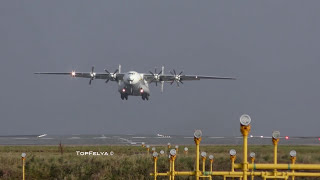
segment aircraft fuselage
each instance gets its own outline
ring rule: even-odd
[[[123,81],[119,81],[119,83],[118,90],[120,94],[122,99],[128,99],[128,96],[141,96],[143,100],[147,99],[148,101],[150,94],[150,90],[148,84],[148,82],[144,80],[143,76],[144,75],[134,71],[130,71],[124,74]]]

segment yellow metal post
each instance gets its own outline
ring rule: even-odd
[[[231,171],[233,174],[234,170],[234,166],[236,158],[236,155],[230,155],[231,165]],[[234,177],[231,178],[234,179]]]
[[[157,178],[157,159],[159,158],[155,157],[154,158],[154,180],[158,179]]]
[[[279,140],[279,139],[272,138],[272,140],[274,147],[274,165],[277,165],[277,148]],[[274,171],[274,175],[275,177],[277,173],[277,169],[275,167]]]
[[[176,156],[171,156],[172,167],[170,168],[172,168],[171,175],[172,176],[171,179],[172,180],[176,179],[175,178],[175,162]]]
[[[25,180],[25,157],[22,157],[22,162],[23,176],[23,180]]]
[[[170,164],[169,173],[170,171],[169,175],[170,173],[169,180],[172,180],[172,161],[171,157],[169,158]]]
[[[184,149],[184,154],[187,155],[188,153],[188,148],[186,146]]]
[[[246,180],[247,180],[248,163],[247,158],[247,143],[248,135],[251,129],[251,128],[250,124],[246,126],[245,126],[241,124],[241,128],[240,130],[243,136],[243,170],[242,168],[243,172],[243,179]]]
[[[234,172],[234,167],[236,156],[235,155],[231,155],[230,157],[231,163],[231,172]]]
[[[254,180],[254,168],[252,168],[251,180]],[[251,157],[251,162],[253,166],[254,164],[254,162],[255,158],[253,157]]]
[[[295,164],[296,160],[296,157],[291,156],[291,163],[294,164]],[[294,174],[295,170],[292,170],[292,175],[293,173],[292,178],[292,180],[296,179],[295,178]]]
[[[205,171],[205,165],[206,157],[202,157],[202,161],[203,163],[202,166],[202,170],[204,174]]]
[[[199,163],[200,159],[200,147],[201,137],[199,138],[194,137],[194,139],[196,146],[196,173],[195,171],[196,180],[199,180],[200,176],[200,171],[199,167],[200,165],[199,166],[200,161]]]
[[[210,173],[212,173],[213,169],[213,159],[210,159]],[[212,176],[210,174],[210,180],[212,180]]]

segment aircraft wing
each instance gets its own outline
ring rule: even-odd
[[[231,77],[227,77],[211,76],[194,75],[161,75],[160,78],[162,81],[171,81],[176,80],[177,77],[181,78],[180,79],[180,81],[188,81],[204,79],[218,79],[231,80],[235,80],[235,78]]]
[[[76,72],[72,71],[74,72],[37,72],[33,74],[39,74],[56,75],[70,75],[72,77],[86,78],[90,78],[94,77],[94,79],[114,80],[115,80],[110,74],[106,73],[100,73]],[[115,74],[116,80],[123,80],[124,73],[117,73]]]
[[[144,74],[144,77],[147,81],[152,82],[156,82],[158,78],[158,81],[171,82],[175,80],[184,81],[188,81],[204,79],[214,79],[231,80],[235,80],[235,78],[231,77],[225,77],[215,76],[211,76],[193,75],[160,75],[162,74],[156,75],[157,77],[153,74]]]

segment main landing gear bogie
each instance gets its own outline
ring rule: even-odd
[[[128,95],[126,94],[121,94],[121,99],[123,100],[125,100],[123,99],[128,100]]]
[[[142,94],[141,96],[143,100],[149,100],[149,96],[145,94]]]

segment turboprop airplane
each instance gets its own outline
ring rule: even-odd
[[[157,68],[153,74],[153,72],[149,71],[150,74],[146,73],[139,73],[135,71],[130,71],[125,73],[121,73],[121,65],[118,66],[120,67],[112,73],[105,69],[105,73],[98,73],[94,72],[94,67],[92,67],[91,72],[78,72],[74,71],[70,72],[36,72],[35,74],[65,75],[70,75],[71,77],[88,78],[90,79],[89,84],[90,86],[94,79],[103,79],[107,83],[110,81],[114,81],[118,83],[118,90],[121,96],[122,100],[126,99],[127,100],[129,96],[141,96],[143,100],[149,100],[150,93],[149,84],[154,82],[157,86],[161,82],[161,92],[163,92],[164,82],[170,82],[171,86],[175,81],[178,87],[181,82],[182,85],[184,81],[198,80],[203,79],[220,79],[233,80],[236,78],[228,77],[209,76],[195,75],[183,75],[182,70],[178,75],[175,70],[171,71],[170,70],[170,74],[164,74],[164,65],[159,73],[157,73]]]

